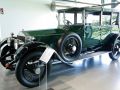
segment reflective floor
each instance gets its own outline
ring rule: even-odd
[[[116,61],[112,62],[107,53],[105,54],[82,60],[79,60],[75,62],[74,63],[72,66],[64,65],[66,64],[61,64],[53,65],[51,73],[48,79],[48,83],[47,84],[48,88],[52,88],[50,90],[86,90],[120,90],[120,61]],[[14,72],[9,71],[5,69],[0,65],[0,85],[0,90],[26,90],[29,88],[24,87],[18,83],[15,77],[15,76]],[[31,90],[44,90],[39,87],[35,87],[37,88],[28,89]],[[46,87],[46,84],[45,85]]]

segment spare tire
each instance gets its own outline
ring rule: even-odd
[[[82,48],[82,41],[79,35],[75,33],[70,33],[66,35],[64,35],[59,39],[58,44],[58,52],[65,62],[72,62],[79,58]]]

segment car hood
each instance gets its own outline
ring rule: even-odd
[[[64,33],[64,30],[60,29],[45,29],[43,30],[32,30],[20,31],[18,35],[21,36],[30,36],[34,37],[39,36],[47,36],[51,35]]]

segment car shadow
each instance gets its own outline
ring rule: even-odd
[[[52,69],[48,79],[48,86],[52,87],[50,86],[56,86],[64,83],[65,84],[61,79],[60,81],[60,77],[64,78],[62,79],[66,78],[64,79],[68,81],[70,80],[76,76],[81,75],[90,70],[94,68],[101,67],[102,65],[101,58],[101,54],[100,57],[99,55],[97,59],[96,59],[93,57],[81,60],[76,61],[71,65],[67,65],[62,63],[58,64],[52,66]],[[66,88],[69,88],[71,90],[69,86]]]

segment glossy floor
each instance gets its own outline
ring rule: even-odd
[[[49,77],[47,85],[48,85],[48,88],[52,88],[54,90],[120,90],[120,61],[118,61],[112,62],[108,55],[109,54],[102,54],[104,55],[96,56],[92,58],[77,61],[72,65],[74,66],[70,66],[62,64],[58,64],[53,66],[52,69],[51,73]],[[0,70],[0,90],[26,90],[29,88],[24,87],[17,82],[19,81],[16,80],[14,72],[9,71],[5,69],[0,65],[1,69]],[[40,88],[42,87],[36,87],[28,90],[44,90]],[[46,86],[46,85],[47,84],[43,85]]]

